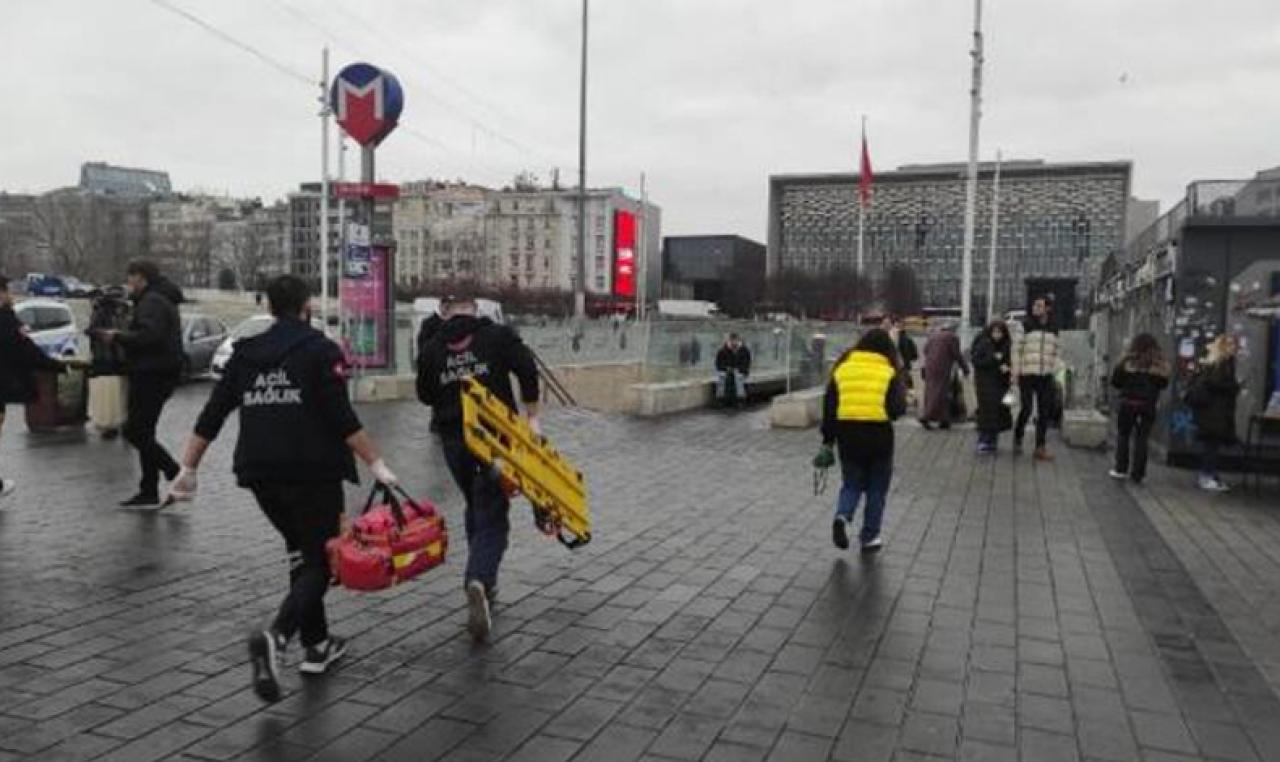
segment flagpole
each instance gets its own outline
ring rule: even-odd
[[[862,115],[862,134],[861,151],[859,155],[860,166],[859,170],[858,219],[858,230],[857,251],[856,270],[859,277],[863,276],[864,262],[864,239],[865,201],[861,188],[866,179],[861,176],[864,170],[862,159],[866,151],[866,116]]]
[[[995,294],[995,280],[998,252],[999,216],[1000,183],[1002,160],[1002,154],[998,149],[993,182],[991,234],[990,251],[988,266],[987,309],[987,322],[989,323],[996,318]]]

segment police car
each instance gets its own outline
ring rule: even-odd
[[[61,301],[44,298],[33,298],[17,303],[14,308],[16,316],[25,328],[30,338],[47,354],[54,357],[71,357],[77,353],[79,335],[74,315],[69,307]]]

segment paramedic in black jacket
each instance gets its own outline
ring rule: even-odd
[[[217,437],[228,415],[240,409],[240,427],[232,464],[239,485],[252,491],[265,516],[284,539],[290,563],[290,587],[270,628],[249,636],[254,691],[267,702],[279,698],[277,655],[297,632],[305,652],[299,668],[303,674],[321,674],[346,652],[346,641],[328,633],[323,599],[331,580],[325,543],[337,535],[344,502],[342,481],[358,482],[352,452],[360,456],[378,482],[391,485],[397,483],[352,408],[348,396],[344,355],[338,346],[309,324],[309,292],[305,283],[294,275],[281,275],[268,284],[267,293],[274,324],[265,333],[239,341],[186,446],[181,472],[169,491],[171,500],[190,500],[197,490],[196,470],[209,444]]]
[[[24,332],[21,324],[13,311],[13,299],[8,286],[9,280],[0,274],[0,430],[5,420],[5,405],[12,403],[24,404],[34,401],[37,392],[33,377],[35,371],[61,372],[65,369],[63,363],[47,356]],[[0,499],[11,494],[15,487],[14,480],[0,478]]]
[[[417,394],[422,403],[433,408],[433,427],[440,436],[446,462],[466,502],[465,521],[469,551],[464,583],[470,610],[468,627],[476,641],[486,640],[491,629],[490,604],[496,591],[499,566],[508,543],[510,503],[497,476],[483,465],[467,450],[462,433],[461,380],[472,376],[513,410],[517,408],[510,375],[516,375],[529,424],[538,433],[539,392],[537,367],[532,353],[512,329],[477,316],[477,303],[471,298],[447,297],[441,307],[445,321],[418,359]]]
[[[130,263],[126,271],[128,292],[135,303],[131,320],[126,330],[94,329],[91,334],[110,345],[118,344],[124,348],[128,377],[127,418],[123,433],[126,440],[138,451],[142,474],[137,495],[120,503],[126,507],[154,507],[159,505],[159,478],[162,473],[169,481],[176,477],[180,466],[156,439],[156,429],[165,404],[178,385],[184,361],[184,354],[178,305],[184,300],[181,290],[162,276],[154,263],[142,259]]]

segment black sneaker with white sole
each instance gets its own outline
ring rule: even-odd
[[[478,580],[473,579],[467,582],[465,589],[468,601],[468,629],[476,643],[487,641],[492,625],[489,601],[484,584]]]
[[[847,550],[849,547],[849,541],[847,529],[847,523],[842,517],[836,517],[833,522],[832,529],[833,542],[836,547],[842,550]]]
[[[883,544],[881,537],[878,535],[870,539],[861,543],[861,553],[865,555],[869,555],[877,553],[881,551]]]
[[[315,675],[324,674],[331,666],[345,655],[348,646],[347,639],[331,636],[319,644],[305,648],[305,657],[299,666],[300,673]]]
[[[158,508],[161,504],[161,500],[157,494],[139,493],[132,497],[119,503],[120,507],[127,508]]]
[[[253,689],[260,699],[267,702],[274,702],[280,699],[279,676],[279,656],[283,646],[282,642],[275,634],[268,630],[254,632],[249,638],[248,645],[253,673],[252,678]]]

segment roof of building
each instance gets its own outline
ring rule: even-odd
[[[98,193],[127,196],[144,196],[167,195],[173,192],[168,172],[115,166],[102,162],[87,162],[81,168],[80,189],[94,193]]]
[[[1083,174],[1099,172],[1131,172],[1133,163],[1128,160],[1085,162],[1048,162],[1039,159],[1003,161],[1000,165],[1002,175],[1054,175]],[[875,181],[906,181],[931,178],[938,179],[953,179],[964,175],[967,171],[967,164],[963,162],[903,165],[894,170],[877,170],[873,173]],[[856,183],[860,176],[857,172],[781,173],[769,176],[771,184],[805,183],[810,184],[845,184]],[[996,162],[979,162],[978,167],[979,174],[994,174]]]

